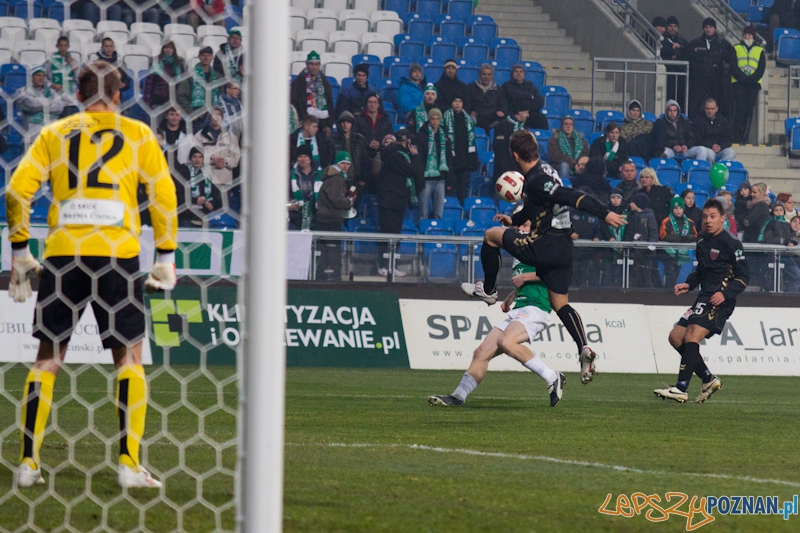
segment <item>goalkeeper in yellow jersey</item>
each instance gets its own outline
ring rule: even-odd
[[[15,476],[18,488],[43,483],[39,454],[52,401],[54,381],[61,367],[72,331],[87,304],[91,303],[104,347],[111,350],[117,371],[117,410],[119,417],[120,454],[117,481],[123,487],[161,487],[139,462],[139,447],[144,431],[147,402],[147,386],[141,359],[142,341],[145,335],[145,317],[138,257],[140,228],[137,188],[142,183],[147,189],[158,259],[144,284],[146,291],[171,290],[176,282],[174,256],[177,235],[176,194],[170,172],[155,135],[146,124],[118,115],[120,78],[116,68],[97,60],[86,67],[79,76],[79,97],[85,111],[45,126],[11,177],[6,194],[9,235],[12,246],[12,268],[9,295],[19,303],[31,295],[30,276],[41,276],[32,335],[41,340],[36,361],[26,380],[22,405],[22,433],[21,460]],[[46,239],[43,266],[28,252],[30,199],[49,180],[53,199],[48,215],[49,232]]]

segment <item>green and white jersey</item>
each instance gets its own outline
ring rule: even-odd
[[[543,282],[539,281],[525,283],[522,287],[516,289],[516,295],[512,309],[516,309],[528,306],[533,306],[549,314],[552,310],[547,289]],[[516,261],[513,270],[513,275],[529,273],[535,273],[536,269],[529,265]]]

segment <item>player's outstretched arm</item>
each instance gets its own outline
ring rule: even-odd
[[[688,283],[682,283],[674,286],[674,293],[676,296],[679,295],[689,292],[690,288]]]
[[[511,291],[504,300],[501,305],[501,309],[504,313],[508,313],[511,309],[511,306],[516,296],[516,291]]]

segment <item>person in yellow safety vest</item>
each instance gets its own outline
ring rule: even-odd
[[[766,54],[763,48],[755,43],[756,29],[751,25],[744,28],[742,42],[733,47],[733,56],[730,62],[731,80],[735,106],[734,111],[734,139],[741,144],[746,144],[749,137],[750,126],[754,108],[761,87],[761,83],[766,67]]]

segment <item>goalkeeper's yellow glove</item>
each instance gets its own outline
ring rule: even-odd
[[[15,302],[20,303],[24,302],[28,297],[32,296],[32,292],[30,280],[31,277],[40,277],[42,266],[32,255],[26,246],[24,249],[12,250],[12,261],[11,274],[8,291],[9,295]]]
[[[151,271],[144,283],[145,290],[149,293],[158,291],[171,290],[175,287],[177,281],[176,276],[175,257],[174,252],[168,253],[159,253]]]

